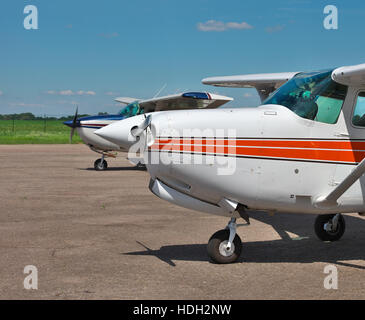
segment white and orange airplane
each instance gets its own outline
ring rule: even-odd
[[[230,263],[236,261],[241,252],[241,240],[236,233],[236,218],[243,217],[249,225],[249,214],[254,218],[256,210],[311,214],[319,214],[314,225],[317,236],[324,241],[335,241],[340,239],[345,231],[345,221],[342,213],[359,212],[362,216],[365,211],[365,113],[365,64],[321,71],[217,77],[204,79],[203,83],[216,86],[244,88],[253,87],[257,89],[263,103],[257,108],[167,111],[138,116],[117,122],[94,132],[100,136],[128,150],[143,140],[147,169],[151,177],[149,188],[156,196],[180,206],[198,211],[227,216],[231,218],[226,228],[213,234],[208,243],[208,254],[217,263]]]

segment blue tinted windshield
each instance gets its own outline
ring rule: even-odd
[[[347,92],[347,86],[339,84],[333,81],[331,77],[332,71],[323,71],[321,72],[301,73],[297,75],[282,86],[266,99],[263,104],[275,104],[284,106],[288,108],[299,116],[308,119],[331,124],[336,123],[342,108],[343,103]]]
[[[144,109],[139,105],[138,101],[136,101],[124,107],[120,110],[119,114],[127,118],[144,113]]]

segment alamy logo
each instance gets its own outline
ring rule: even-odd
[[[324,288],[328,290],[333,289],[333,290],[337,290],[338,288],[338,271],[336,266],[332,265],[326,265],[324,269],[324,273],[329,275],[325,277],[324,282]]]
[[[148,145],[148,132],[143,133],[139,139],[129,148],[128,155],[128,159],[133,159],[142,154],[145,164],[162,164],[166,166],[173,165],[202,165],[216,168],[217,175],[233,175],[236,170],[237,162],[236,129],[201,129],[197,128],[193,129],[184,129],[181,131],[169,128],[160,132],[155,129],[149,133],[154,137],[152,142]],[[148,149],[149,153],[144,151]]]
[[[327,15],[324,20],[323,23],[324,28],[328,30],[337,30],[338,28],[338,9],[336,6],[332,5],[327,5],[324,9],[323,13],[326,15]]]
[[[37,30],[38,28],[38,10],[36,6],[32,5],[27,5],[24,9],[24,14],[28,14],[27,15],[24,19],[23,24],[25,29],[28,30],[33,30],[31,29]]]
[[[24,280],[23,285],[24,283],[24,288],[28,290],[32,290],[30,289],[37,290],[38,288],[38,272],[37,267],[36,267],[33,265],[28,265],[24,267],[24,274],[28,274],[27,275]]]

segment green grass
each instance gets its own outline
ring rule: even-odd
[[[70,128],[64,125],[62,121],[54,120],[48,120],[45,122],[42,120],[15,120],[14,125],[12,120],[0,120],[0,144],[64,144],[69,143]],[[82,142],[77,133],[76,130],[73,139],[73,144]]]

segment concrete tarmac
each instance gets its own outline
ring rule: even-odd
[[[175,206],[157,198],[148,189],[149,176],[146,171],[135,169],[122,155],[116,159],[108,160],[110,169],[104,172],[94,172],[93,163],[98,156],[83,145],[0,145],[0,299],[259,299],[365,299],[365,219],[355,214],[346,215],[347,230],[342,239],[335,243],[323,243],[316,238],[313,228],[315,215],[279,214],[272,216],[262,212],[252,213],[251,225],[239,227],[238,232],[244,243],[239,263],[228,265],[218,265],[210,262],[206,252],[206,244],[212,234],[226,226],[229,219],[192,211]],[[24,289],[24,267],[32,264],[38,269],[38,290],[28,290]],[[338,290],[324,288],[324,280],[329,275],[323,272],[328,264],[336,266],[338,273]]]

